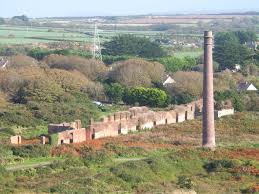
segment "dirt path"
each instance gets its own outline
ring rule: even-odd
[[[40,163],[30,164],[21,164],[13,166],[7,167],[6,166],[6,170],[11,171],[23,170],[32,168],[36,168],[50,165],[51,164],[53,163],[51,162],[38,162]]]
[[[138,161],[146,159],[145,157],[143,158],[117,158],[113,160],[116,162],[120,162],[121,163],[131,161]]]

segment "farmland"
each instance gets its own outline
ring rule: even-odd
[[[16,44],[28,44],[44,42],[67,41],[90,42],[92,42],[94,29],[80,29],[80,30],[61,28],[51,28],[53,27],[48,28],[40,27],[12,26],[8,26],[2,25],[0,28],[0,44],[7,44],[11,45]],[[99,35],[100,33],[101,41],[104,41],[117,34],[134,34],[138,36],[148,36],[150,37],[159,35],[159,32],[153,31],[129,31],[121,30],[117,31],[107,30],[100,30]]]
[[[63,29],[47,28],[35,28],[27,27],[29,28],[22,26],[18,27],[4,26],[0,26],[0,40],[1,44],[27,44],[43,42],[67,41],[80,41],[80,42],[84,41],[89,42],[91,37],[88,35],[77,33],[68,32]]]

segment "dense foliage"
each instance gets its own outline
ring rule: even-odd
[[[88,52],[84,51],[69,49],[56,50],[52,50],[41,48],[35,48],[29,51],[28,50],[28,55],[38,60],[42,60],[43,59],[47,56],[53,54],[68,56],[78,56],[86,58],[91,58],[92,56],[92,54]]]
[[[124,87],[117,83],[113,83],[109,85],[108,85],[105,87],[106,93],[108,97],[110,102],[114,103],[118,103],[121,102],[124,95],[125,89]]]
[[[124,98],[124,100],[127,104],[131,104],[133,105],[137,103],[141,106],[161,107],[167,106],[169,102],[169,98],[165,91],[158,89],[154,88],[150,88],[136,87],[137,88],[133,88],[126,90]]]
[[[172,103],[175,104],[184,104],[189,103],[202,97],[202,87],[203,81],[202,83],[203,78],[202,73],[196,72],[183,72],[179,71],[174,74],[173,77],[176,83],[173,84],[166,87],[167,90],[171,97]]]
[[[111,41],[104,43],[104,47],[103,54],[108,55],[116,56],[117,55],[126,55],[142,57],[147,58],[152,58],[161,57],[165,55],[165,53],[161,47],[157,44],[153,42],[146,38],[134,36],[135,35],[121,35],[113,37]]]
[[[165,66],[166,70],[171,72],[184,71],[190,70],[197,65],[197,60],[194,58],[189,57],[179,58],[173,56],[171,57],[167,57],[159,59],[159,62]]]
[[[107,72],[107,68],[106,67],[102,62],[92,59],[87,59],[76,56],[66,56],[53,54],[46,57],[44,60],[51,68],[55,68],[62,69],[70,71],[76,70],[80,72],[92,80],[96,80],[98,78],[103,76]]]
[[[243,43],[248,43],[245,41],[254,41],[254,34],[249,32],[245,33],[246,32],[219,32],[215,37],[214,59],[220,64],[220,69],[224,69],[226,68],[233,69],[235,65],[235,64],[239,64],[243,65],[246,61],[247,60],[251,59],[251,57],[252,51]]]
[[[215,100],[218,101],[224,101],[230,99],[232,101],[234,109],[237,111],[244,111],[245,109],[245,103],[243,98],[242,97],[243,95],[239,93],[238,93],[235,91],[224,91],[222,92],[216,92],[215,95]]]
[[[161,82],[161,80],[165,73],[165,70],[163,65],[159,63],[155,62],[149,62],[142,59],[130,59],[125,61],[119,62],[117,63],[112,66],[112,70],[110,71],[108,76],[111,81],[120,83],[121,84],[128,87],[134,87],[139,86],[150,87],[152,86],[154,82]]]

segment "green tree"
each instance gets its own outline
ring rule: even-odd
[[[238,38],[240,43],[243,44],[247,43],[248,42],[252,42],[257,40],[257,36],[255,32],[249,31],[237,31],[233,33],[235,34],[234,35]]]
[[[239,38],[235,33],[231,32],[221,32],[216,35],[215,38],[214,59],[219,63],[220,67],[220,69],[230,68],[231,69],[233,68],[235,64],[244,64],[246,60],[250,58],[251,54],[251,50],[246,46],[241,44]]]
[[[105,43],[104,46],[103,54],[108,55],[117,56],[127,55],[132,56],[136,56],[148,58],[153,58],[165,56],[165,53],[163,49],[156,43],[150,41],[149,39],[132,35],[121,35],[113,37],[111,41]]]
[[[111,85],[107,85],[105,88],[106,94],[109,98],[110,101],[117,104],[117,103],[121,102],[124,94],[125,89],[124,88],[124,87],[117,83],[112,83]]]
[[[3,24],[5,24],[5,22],[4,18],[1,18],[0,16],[0,25]]]
[[[11,19],[14,20],[20,20],[24,22],[29,22],[29,18],[25,15],[20,15],[22,16],[15,16]]]

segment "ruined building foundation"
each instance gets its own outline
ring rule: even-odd
[[[216,146],[215,141],[215,137],[214,116],[214,96],[213,91],[214,93],[213,84],[213,36],[211,31],[205,31],[204,36],[204,63],[203,84],[203,141],[202,143],[204,147],[213,148]]]

